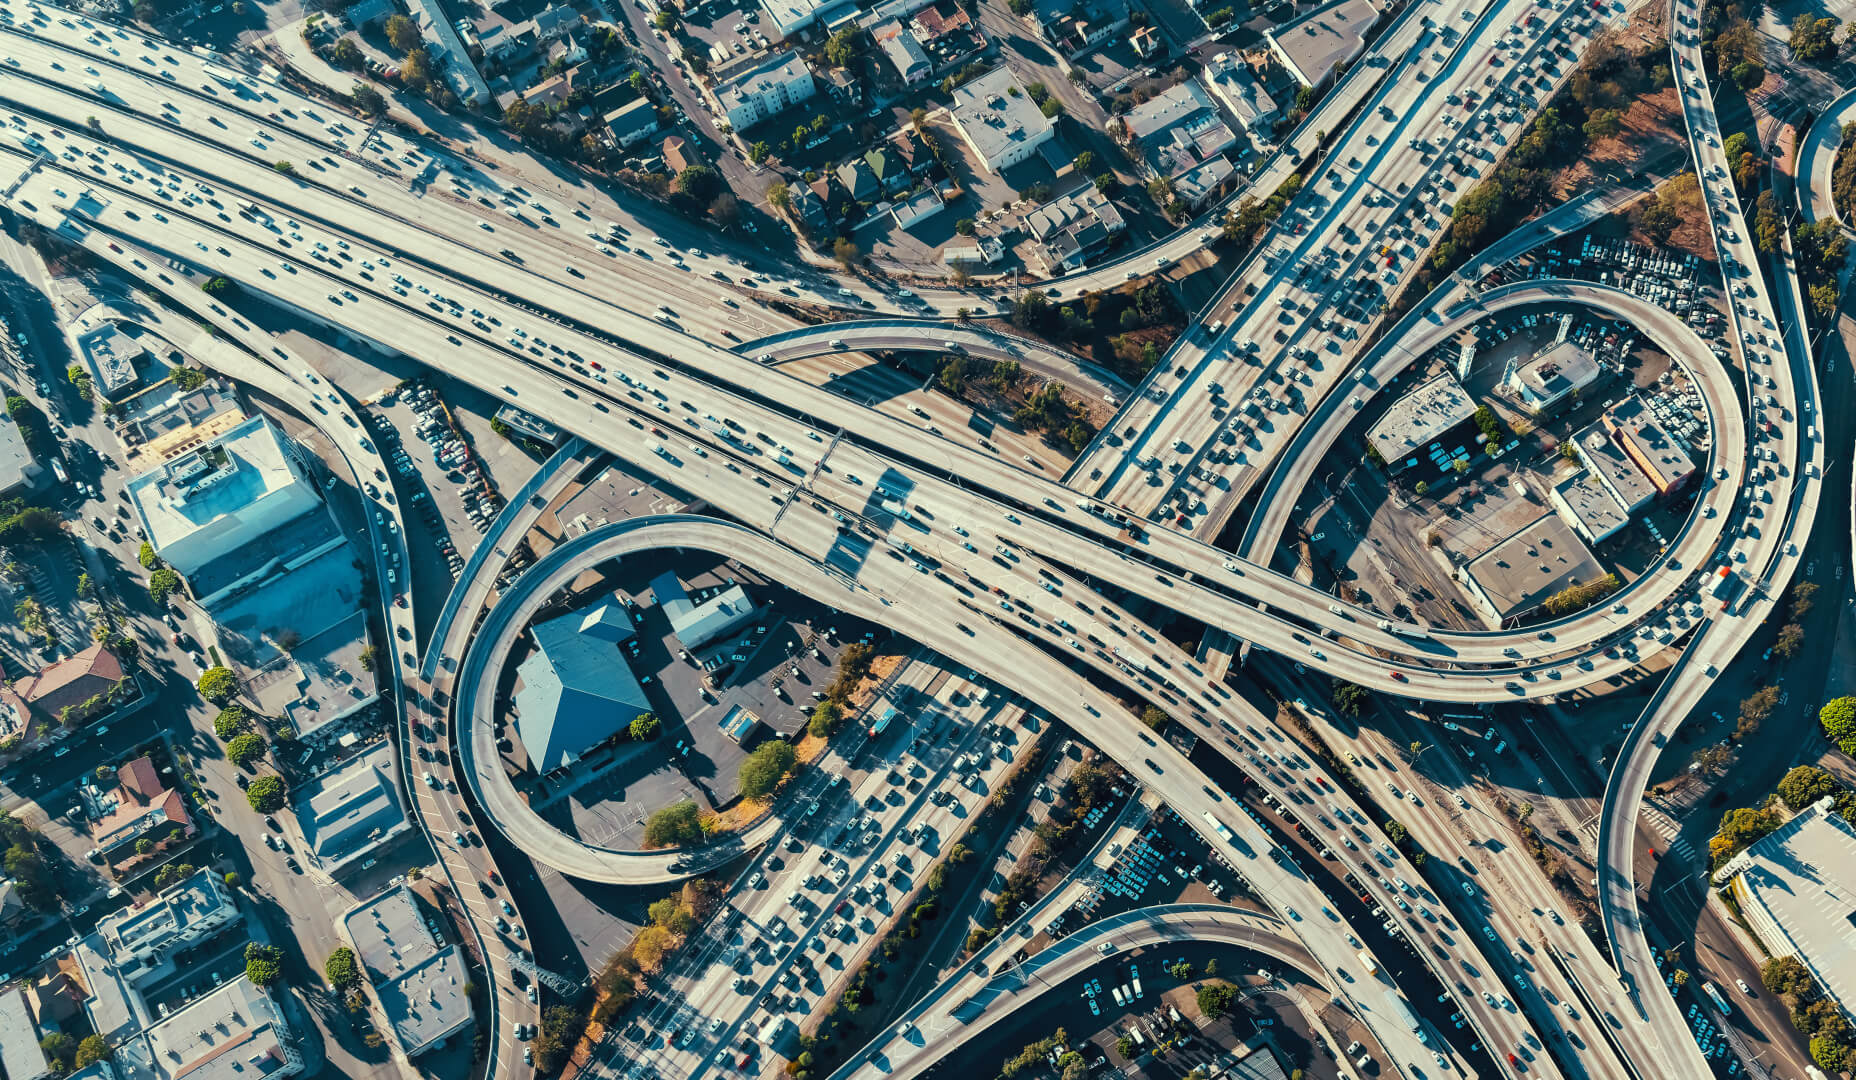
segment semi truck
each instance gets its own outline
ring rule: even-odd
[[[1729,566],[1721,566],[1714,575],[1710,595],[1719,602],[1720,611],[1726,612],[1730,610],[1745,585]]]

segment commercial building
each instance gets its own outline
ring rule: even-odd
[[[1262,83],[1237,51],[1228,51],[1211,58],[1198,76],[1205,89],[1233,121],[1244,130],[1253,141],[1266,141],[1271,138],[1275,124],[1280,118],[1280,108],[1264,89]]]
[[[1656,489],[1620,446],[1612,440],[1602,421],[1597,421],[1573,434],[1571,441],[1580,459],[1587,467],[1592,475],[1617,501],[1627,513],[1634,513],[1656,496]]]
[[[1389,470],[1395,475],[1417,465],[1433,451],[1454,452],[1443,447],[1451,440],[1459,426],[1467,424],[1477,409],[1474,401],[1453,375],[1446,372],[1420,383],[1395,401],[1367,433],[1368,443],[1377,450]]]
[[[1592,354],[1572,341],[1559,341],[1524,362],[1512,364],[1505,373],[1502,386],[1520,405],[1538,416],[1546,415],[1591,386],[1602,376],[1604,370]]]
[[[28,1006],[25,989],[17,987],[0,995],[0,1072],[9,1080],[44,1080],[52,1074],[49,1064],[40,1046],[40,1036]]]
[[[707,589],[698,597],[692,598],[675,574],[666,572],[649,583],[653,595],[669,620],[673,631],[684,648],[695,651],[753,620],[758,610],[740,585],[732,583]]]
[[[1325,84],[1339,64],[1351,62],[1364,51],[1366,34],[1386,10],[1374,0],[1336,0],[1266,31],[1264,36],[1277,61],[1303,86],[1314,88]]]
[[[1113,138],[1138,150],[1136,156],[1150,176],[1170,178],[1186,174],[1235,146],[1237,138],[1221,117],[1210,95],[1194,80],[1184,81],[1123,115],[1109,120],[1108,129]]]
[[[218,873],[203,867],[141,906],[124,909],[103,919],[96,928],[116,965],[133,980],[138,970],[156,967],[167,954],[203,939],[240,917],[229,890]]]
[[[332,875],[342,872],[369,852],[413,828],[400,800],[393,746],[383,740],[312,782],[305,791],[298,792],[296,813],[309,851],[324,871]]]
[[[1071,60],[1112,39],[1118,38],[1131,26],[1132,10],[1129,0],[1032,0],[1029,10],[1023,16],[1024,21],[1035,28],[1049,45]]]
[[[278,1006],[265,991],[241,975],[213,991],[186,1004],[116,1050],[115,1061],[122,1080],[285,1080],[303,1071],[305,1060]]]
[[[783,41],[817,24],[823,23],[829,25],[845,15],[854,13],[856,6],[854,0],[761,0],[761,8],[767,17],[763,29],[771,41]]]
[[[473,1011],[465,989],[470,979],[459,947],[441,942],[423,919],[414,893],[403,883],[353,907],[341,917],[342,928],[386,1018],[388,1027],[401,1051],[410,1058],[432,1048],[471,1023]]]
[[[247,418],[229,383],[208,376],[191,390],[183,390],[171,377],[129,398],[117,406],[121,418],[117,429],[133,456],[157,463],[207,444],[242,423]]]
[[[199,448],[184,452],[129,480],[128,494],[151,544],[162,559],[184,575],[192,575],[213,560],[239,551],[254,541],[321,507],[321,499],[281,431],[265,417],[249,418]]]
[[[605,741],[652,707],[619,646],[635,635],[626,611],[613,602],[536,625],[533,629],[536,650],[517,667],[516,729],[535,771],[544,774],[571,763],[590,748]]]
[[[1641,397],[1633,394],[1606,410],[1603,422],[1613,441],[1639,469],[1659,495],[1668,495],[1682,487],[1697,471],[1689,455],[1656,420],[1647,404]]]
[[[1558,482],[1549,491],[1549,501],[1564,522],[1589,543],[1601,543],[1629,523],[1630,515],[1608,489],[1588,471],[1582,470],[1574,475]]]
[[[148,360],[147,350],[112,323],[106,323],[76,336],[77,350],[90,374],[95,388],[105,399],[114,400],[133,389],[140,381],[138,366]]]
[[[1024,227],[1036,243],[1035,253],[1045,273],[1052,275],[1081,268],[1108,248],[1126,230],[1126,222],[1116,207],[1093,186],[1086,186],[1071,194],[1048,202],[1023,215]]]
[[[789,107],[812,97],[816,92],[815,79],[805,60],[795,51],[790,50],[770,56],[759,65],[734,77],[715,91],[727,120],[736,132],[743,131]]]
[[[998,173],[1026,160],[1055,134],[1054,124],[1031,99],[1009,67],[1001,66],[957,88],[953,91],[950,113],[957,130],[973,155],[989,172]]]
[[[1556,515],[1545,515],[1467,564],[1458,575],[1490,629],[1498,629],[1539,608],[1549,598],[1567,588],[1597,582],[1606,574],[1576,533]]]
[[[1856,1007],[1856,828],[1835,812],[1835,798],[1826,796],[1728,861],[1714,876],[1716,883],[1726,881],[1749,928],[1772,957],[1796,957],[1847,1017]]]

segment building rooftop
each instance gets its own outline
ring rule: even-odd
[[[233,428],[245,419],[244,411],[227,383],[211,377],[191,391],[183,391],[168,378],[128,398],[117,406],[124,417],[121,427],[126,439],[155,462],[197,447]]]
[[[1613,437],[1659,492],[1666,493],[1696,470],[1692,458],[1657,421],[1642,398],[1633,393],[1607,410],[1604,420]]]
[[[1432,442],[1475,414],[1475,402],[1452,374],[1445,372],[1419,384],[1396,400],[1368,431],[1368,440],[1379,452],[1391,470],[1396,473],[1406,466],[1410,458],[1420,456]]]
[[[732,107],[744,98],[756,97],[776,86],[784,86],[810,76],[809,66],[797,51],[787,50],[769,55],[764,61],[737,74],[716,88],[716,95],[722,101],[725,110]]]
[[[1051,129],[1052,123],[1031,99],[1009,67],[1001,66],[953,90],[950,113],[963,134],[987,161],[999,158],[1010,145],[1039,136]]]
[[[1274,119],[1280,109],[1239,54],[1233,51],[1222,53],[1208,61],[1200,76],[1212,94],[1246,130],[1252,130],[1261,122]]]
[[[854,7],[850,0],[761,0],[761,6],[781,38],[788,36],[823,18],[827,18],[837,11]]]
[[[1552,595],[1568,587],[1602,579],[1606,573],[1580,539],[1556,514],[1546,514],[1469,563],[1466,570],[1502,619],[1532,610]]]
[[[757,609],[740,585],[732,584],[717,589],[703,601],[693,601],[674,573],[666,572],[650,582],[650,589],[669,620],[673,631],[686,649],[698,649],[752,618]]]
[[[640,714],[651,711],[651,706],[619,647],[635,634],[626,610],[611,601],[534,626],[535,652],[518,665],[517,731],[537,772],[546,773],[571,762],[587,747],[603,741]]]
[[[28,482],[38,471],[32,456],[16,423],[10,416],[0,412],[0,493],[10,492]]]
[[[195,924],[213,919],[223,919],[236,912],[235,903],[219,875],[208,868],[201,868],[138,908],[127,908],[108,916],[98,924],[98,931],[114,956],[120,959],[127,954],[144,954],[160,950],[180,938]]]
[[[1529,404],[1550,405],[1591,384],[1602,370],[1592,354],[1572,341],[1559,341],[1515,367],[1510,386]]]
[[[463,990],[468,978],[458,947],[440,942],[424,922],[416,899],[410,888],[403,883],[355,906],[342,916],[343,927],[403,1049],[410,1056],[421,1051],[469,1022],[472,1010]]]
[[[129,480],[128,490],[154,547],[186,574],[198,564],[177,557],[177,550],[196,538],[215,548],[234,547],[246,538],[320,505],[320,497],[300,475],[283,432],[264,417],[251,417],[203,446],[175,455],[154,468]]]
[[[146,1005],[110,957],[109,948],[101,933],[92,933],[78,942],[69,957],[75,967],[71,973],[80,981],[85,992],[84,1009],[93,1030],[113,1042],[141,1030],[150,1020]]]
[[[1206,112],[1216,116],[1216,110],[1209,96],[1194,80],[1187,80],[1172,87],[1128,112],[1119,118],[1126,127],[1129,137],[1143,143],[1168,130]]]
[[[1775,955],[1793,955],[1808,968],[1817,981],[1846,1013],[1856,1006],[1856,829],[1834,811],[1834,800],[1827,796],[1734,857],[1718,876],[1733,875],[1733,890],[1753,930]]]
[[[1555,493],[1589,535],[1595,538],[1602,538],[1627,523],[1630,515],[1606,487],[1589,472],[1582,470],[1553,486]]]
[[[124,1080],[253,1080],[301,1070],[302,1058],[290,1041],[288,1028],[268,995],[243,975],[181,1007],[117,1049],[115,1060]]]
[[[40,1035],[34,1023],[23,987],[17,987],[0,995],[0,1069],[8,1080],[37,1080],[49,1074],[48,1062],[39,1045]]]
[[[1273,50],[1295,78],[1304,85],[1317,86],[1325,80],[1336,65],[1351,58],[1364,48],[1366,33],[1383,12],[1372,0],[1336,0],[1265,32]]]
[[[1200,204],[1218,192],[1236,173],[1236,168],[1227,158],[1220,154],[1206,159],[1198,165],[1173,177],[1174,194],[1189,205]]]
[[[114,324],[105,324],[78,336],[77,345],[89,368],[97,387],[105,397],[112,397],[135,384],[138,377],[136,364],[147,355],[147,350]]]
[[[1581,457],[1592,473],[1619,501],[1627,510],[1634,510],[1656,494],[1656,490],[1620,447],[1613,442],[1602,421],[1598,421],[1575,433],[1572,439]]]
[[[58,661],[19,681],[13,689],[29,706],[43,715],[55,719],[62,719],[66,710],[78,708],[98,695],[107,693],[127,676],[119,657],[99,642],[74,655]]]
[[[310,850],[331,873],[366,850],[411,827],[399,797],[392,744],[382,741],[315,780],[306,795],[299,794],[297,816]]]

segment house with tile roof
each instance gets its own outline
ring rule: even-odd
[[[100,642],[79,653],[50,665],[16,683],[12,690],[35,716],[61,722],[72,723],[96,715],[110,706],[110,695],[134,691],[132,673],[126,670],[120,658]],[[126,683],[125,691],[117,689]]]

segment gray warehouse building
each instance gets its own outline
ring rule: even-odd
[[[459,947],[441,941],[423,921],[415,895],[404,883],[350,908],[340,922],[401,1050],[410,1058],[432,1048],[471,1023],[473,1013],[465,988],[470,979]]]
[[[642,713],[653,711],[620,646],[635,635],[626,611],[617,603],[607,603],[534,626],[535,652],[518,666],[516,729],[535,771],[545,774],[573,762],[589,748],[607,739]]]

